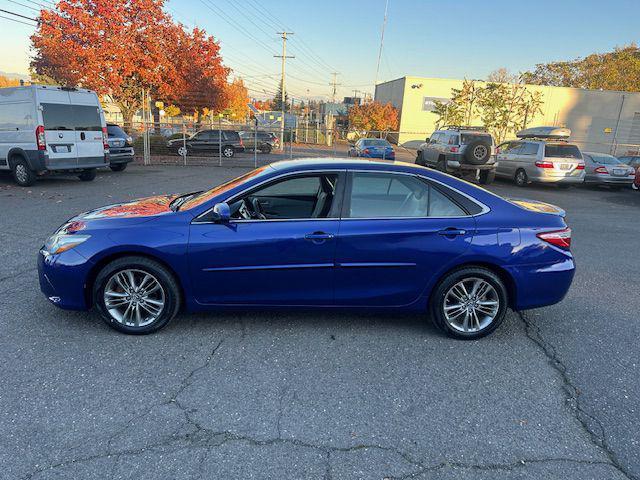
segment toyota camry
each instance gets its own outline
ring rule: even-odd
[[[181,311],[218,311],[222,309],[309,308],[368,309],[421,312],[446,333],[456,338],[473,339],[489,334],[501,325],[507,309],[522,310],[554,304],[563,298],[571,285],[575,266],[570,250],[571,234],[560,208],[542,202],[504,199],[481,188],[448,175],[416,165],[397,162],[336,159],[313,159],[278,162],[252,171],[209,190],[178,195],[157,196],[99,208],[71,218],[48,239],[38,254],[40,288],[52,304],[69,310],[97,310],[106,323],[117,330],[131,334],[146,334],[164,327]]]

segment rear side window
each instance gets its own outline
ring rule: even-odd
[[[582,159],[581,153],[579,149],[576,145],[566,144],[545,144],[545,157],[558,158],[567,158]]]
[[[240,139],[238,132],[234,131],[225,131],[223,133],[225,140],[230,141],[239,141]]]
[[[93,106],[71,105],[75,130],[90,131],[102,131],[102,125],[100,115],[97,107]]]
[[[415,177],[410,176],[379,173],[363,173],[355,172],[352,177],[352,183],[348,217],[353,218],[384,218],[419,217],[463,216],[467,213],[450,198],[427,183]]]
[[[48,130],[74,130],[73,118],[73,113],[70,105],[46,103],[41,103],[44,126]]]
[[[33,117],[33,110],[32,103],[28,102],[23,103],[13,103],[3,104],[0,110],[0,130],[17,130],[34,128],[35,120]]]
[[[127,134],[117,125],[108,125],[107,128],[108,136],[111,137],[126,138]]]
[[[539,144],[531,143],[524,143],[520,152],[520,154],[525,155],[537,155],[539,146],[537,145]]]

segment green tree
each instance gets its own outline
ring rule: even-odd
[[[289,101],[287,93],[285,89],[285,96],[284,109],[282,103],[282,92],[283,88],[282,82],[280,82],[276,93],[273,100],[273,109],[276,111],[280,111],[284,110],[285,112],[289,112]]]
[[[566,61],[553,62],[545,64],[537,64],[534,70],[523,73],[522,78],[523,82],[532,84],[571,87],[590,89],[618,90],[635,92],[640,91],[640,48],[633,43],[622,47],[616,47],[612,52],[600,53],[595,53],[583,58]]]

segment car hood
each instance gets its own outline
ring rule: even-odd
[[[507,198],[506,200],[526,210],[535,212],[540,213],[544,213],[556,215],[563,217],[565,217],[566,213],[563,209],[554,205],[547,203],[534,200],[526,199],[517,199]]]
[[[113,218],[125,218],[148,217],[159,215],[171,212],[170,205],[171,201],[179,195],[159,195],[139,199],[128,202],[114,204],[102,207],[86,212],[74,217],[73,221],[84,221]]]

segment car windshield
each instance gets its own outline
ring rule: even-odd
[[[470,143],[478,140],[482,140],[492,144],[492,139],[491,135],[487,134],[467,134],[463,133],[461,136],[462,142],[462,144],[466,145]]]
[[[375,140],[369,140],[363,141],[363,145],[366,146],[390,146],[390,145],[387,141],[382,139],[378,140],[374,139]]]
[[[188,210],[201,205],[214,197],[232,189],[250,179],[260,175],[270,167],[268,166],[263,166],[234,179],[203,192],[190,198],[182,204],[180,206],[180,210]]]
[[[594,161],[600,164],[609,165],[613,165],[622,163],[619,159],[615,157],[610,155],[603,154],[597,155],[593,154],[591,155]]]
[[[583,159],[579,149],[576,145],[566,144],[545,144],[545,157],[558,158],[564,158]]]
[[[127,135],[122,128],[117,125],[108,125],[107,128],[108,136],[111,137],[118,137],[125,138],[128,136]]]

